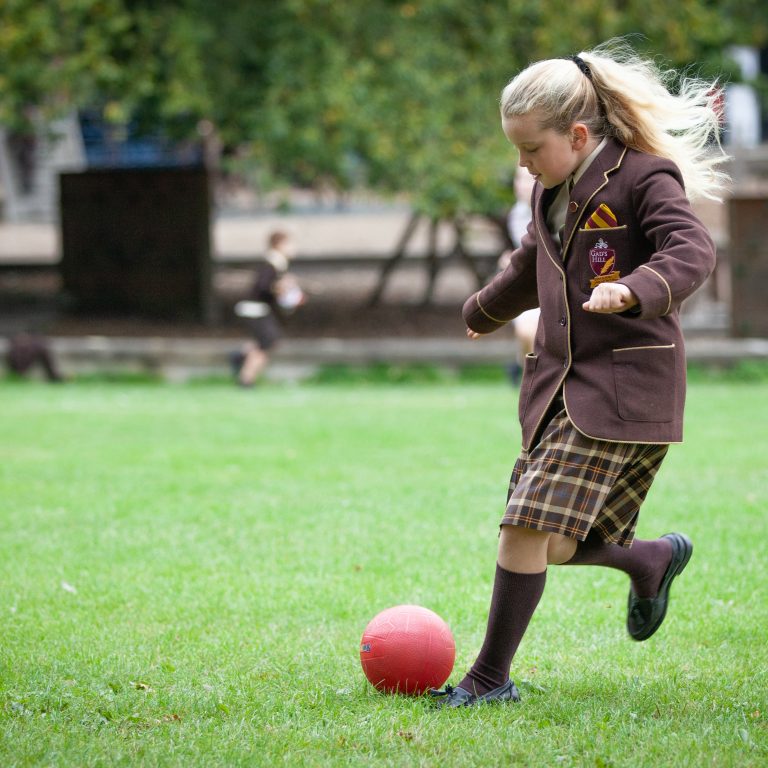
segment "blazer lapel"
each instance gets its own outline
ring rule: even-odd
[[[579,222],[597,194],[608,184],[610,174],[619,168],[628,148],[611,138],[573,188],[566,218],[564,233],[563,260],[567,258],[568,250]]]

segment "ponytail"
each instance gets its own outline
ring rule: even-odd
[[[689,198],[706,197],[719,200],[729,178],[716,167],[727,159],[720,146],[718,136],[720,113],[718,109],[719,90],[718,85],[693,78],[683,77],[677,95],[669,91],[676,72],[659,70],[652,62],[640,58],[622,41],[614,40],[572,58],[547,60],[531,65],[510,82],[502,93],[501,108],[503,118],[538,111],[543,126],[565,134],[575,121],[586,124],[591,134],[599,138],[612,136],[630,148],[672,160],[680,168]],[[712,152],[712,139],[720,152]]]

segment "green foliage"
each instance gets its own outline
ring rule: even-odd
[[[433,217],[502,210],[512,201],[509,181],[515,159],[499,128],[497,99],[503,85],[530,60],[573,53],[618,35],[631,35],[634,46],[676,67],[700,66],[709,77],[728,73],[723,47],[735,43],[765,44],[768,39],[768,19],[760,0],[682,0],[673,4],[665,0],[504,0],[468,3],[463,0],[373,0],[345,2],[322,0],[171,0],[162,3],[140,0],[6,0],[0,6],[0,122],[20,125],[39,109],[48,115],[77,106],[99,107],[115,123],[137,115],[152,123],[192,132],[202,117],[212,121],[226,145],[241,148],[261,179],[334,187],[342,192],[362,183],[384,192],[409,192],[417,209]]]
[[[447,371],[432,365],[401,365],[379,364],[367,366],[340,365],[323,365],[313,376],[308,379],[308,383],[314,384],[349,385],[355,386],[372,384],[379,385],[404,384],[427,384],[446,383],[456,379]]]
[[[507,380],[507,374],[501,365],[474,365],[448,369],[440,366],[412,364],[395,365],[385,364],[378,364],[369,366],[323,365],[306,383],[359,386],[359,385],[426,384],[433,385],[437,384],[476,383],[499,383]]]
[[[99,372],[78,374],[74,380],[79,384],[111,384],[130,385],[134,384],[139,385],[158,384],[162,382],[161,376],[156,373],[140,371],[101,371]]]
[[[155,126],[176,120],[179,116],[209,111],[209,94],[192,85],[200,82],[204,65],[197,21],[177,3],[132,2],[128,0],[3,0],[0,11],[0,122],[22,130],[36,116],[51,117],[80,106],[102,108],[106,119],[119,123],[137,115],[147,114]]]
[[[768,362],[761,360],[744,360],[729,366],[718,366],[688,365],[688,380],[694,382],[728,382],[733,383],[746,382],[763,383],[768,382]]]

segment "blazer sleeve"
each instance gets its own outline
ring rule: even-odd
[[[536,241],[533,220],[521,240],[521,246],[513,251],[508,267],[494,277],[492,281],[482,289],[470,296],[464,304],[462,313],[466,325],[475,332],[485,334],[496,330],[526,310],[539,306],[536,276]]]
[[[683,182],[677,166],[665,160],[662,165],[647,171],[633,188],[633,203],[643,233],[654,249],[650,259],[619,281],[631,289],[639,301],[640,311],[634,315],[642,319],[664,316],[677,309],[683,301],[700,287],[715,267],[716,249],[707,230],[692,210],[684,191]]]

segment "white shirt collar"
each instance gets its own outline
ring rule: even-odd
[[[288,268],[288,260],[281,252],[276,249],[269,249],[265,255],[265,260],[273,266],[278,273],[286,272]]]

